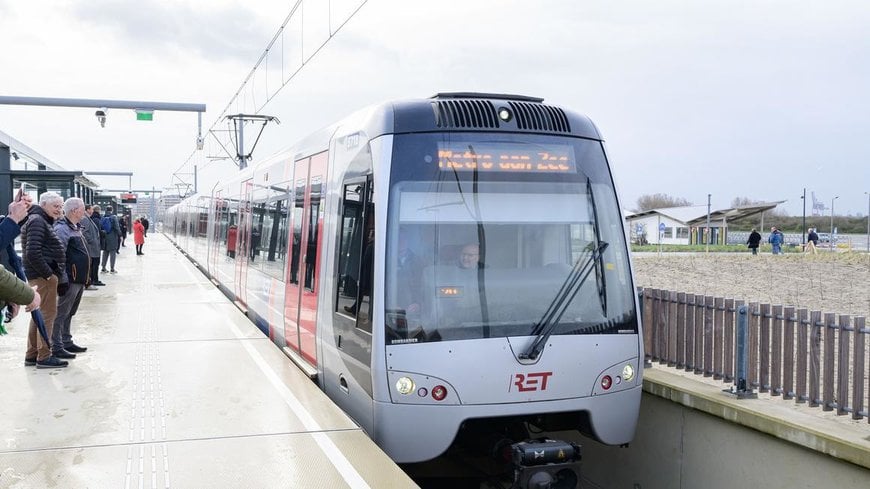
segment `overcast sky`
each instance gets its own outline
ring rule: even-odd
[[[591,116],[604,135],[624,208],[632,208],[642,194],[665,193],[704,206],[710,192],[714,207],[727,207],[735,196],[767,201],[786,200],[786,211],[800,216],[803,187],[829,206],[836,195],[835,212],[867,215],[870,167],[870,1],[737,0],[559,0],[440,0],[436,2],[371,0],[267,103],[255,94],[230,109],[278,116],[282,124],[267,127],[253,158],[260,161],[308,133],[366,105],[394,98],[427,97],[443,90],[530,94]],[[0,0],[0,95],[205,103],[204,130],[212,127],[290,12],[293,1],[179,0],[72,0],[44,2]],[[195,154],[196,115],[159,111],[152,122],[137,122],[132,111],[109,110],[107,127],[100,129],[91,109],[0,106],[0,129],[69,170],[134,171],[133,188],[162,188],[173,182],[172,172],[190,173],[195,162],[200,169],[200,186],[235,170],[213,145]],[[303,24],[296,15],[269,59],[283,59],[283,74],[274,60],[262,82],[272,92],[291,75],[292,60],[307,58],[362,0],[333,0],[331,14],[324,1],[307,0]],[[126,178],[98,177],[104,188],[126,187]]]

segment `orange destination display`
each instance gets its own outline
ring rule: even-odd
[[[437,163],[440,170],[447,171],[518,172],[553,173],[574,173],[576,169],[573,147],[569,145],[554,144],[552,145],[500,143],[479,143],[443,142],[438,144],[438,154]]]

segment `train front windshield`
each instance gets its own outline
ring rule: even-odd
[[[552,136],[451,133],[395,136],[388,211],[385,281],[385,316],[387,344],[536,335],[547,329],[554,334],[634,334],[638,332],[633,290],[621,218],[603,149],[599,141]]]

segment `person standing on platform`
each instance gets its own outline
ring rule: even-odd
[[[115,269],[116,258],[120,243],[120,225],[117,217],[113,213],[113,208],[107,205],[106,214],[101,220],[101,229],[106,232],[101,263],[101,272],[106,273],[110,272],[106,268],[107,263],[111,266],[110,273],[117,273]]]
[[[140,219],[135,219],[133,225],[134,243],[136,247],[136,255],[144,255],[142,248],[144,244],[144,225],[142,224]]]
[[[87,290],[96,290],[96,287],[106,285],[98,279],[98,270],[99,266],[101,249],[100,242],[100,231],[98,225],[92,219],[94,208],[99,206],[85,205],[85,217],[78,223],[87,246],[90,260],[90,276],[85,288]]]
[[[20,233],[20,226],[24,221],[31,206],[31,197],[19,191],[14,201],[8,205],[8,214],[4,217],[0,217],[0,261],[5,269],[14,275],[22,282],[30,288],[23,270],[23,264],[14,247],[14,240]],[[6,322],[17,316],[20,304],[10,297],[0,296],[0,303],[6,301]],[[27,310],[38,308],[39,295],[31,300],[36,302],[36,307],[32,307]],[[12,291],[7,288],[7,292]]]
[[[88,248],[79,225],[82,220],[86,220],[84,202],[79,198],[74,197],[66,200],[64,204],[64,216],[54,224],[54,229],[65,252],[65,267],[62,271],[57,290],[58,296],[57,316],[54,321],[51,337],[52,356],[62,359],[74,359],[77,353],[84,353],[88,348],[74,344],[71,333],[71,321],[79,306],[85,285],[89,278],[90,258]]]
[[[54,223],[61,218],[63,206],[62,196],[52,192],[45,192],[40,196],[39,205],[30,208],[26,222],[22,229],[22,243],[24,271],[30,285],[34,286],[41,297],[41,309],[49,339],[57,312],[57,298],[58,278],[63,275],[65,264],[65,253],[61,243],[53,228]],[[38,332],[36,324],[32,318],[29,325],[27,349],[25,357],[25,365],[41,368],[55,368],[66,367],[69,363],[51,355],[50,346]]]
[[[142,224],[144,229],[144,233],[143,236],[147,238],[147,234],[150,224],[147,218],[147,216],[143,216],[139,219]]]
[[[35,287],[31,287],[28,283],[21,280],[14,274],[8,271],[4,268],[0,268],[0,300],[9,304],[15,304],[16,306],[25,305],[28,312],[39,308],[41,299]]]
[[[102,220],[101,207],[96,204],[92,206],[90,218],[98,230],[100,238],[100,250],[105,249],[105,233],[101,228]],[[100,285],[106,285],[99,280],[100,260],[100,256],[98,255],[96,262],[92,264],[92,279],[95,284]]]
[[[125,241],[128,233],[127,216],[123,215],[118,218],[120,233],[120,235],[118,252],[120,252],[120,247],[125,247]]]
[[[753,228],[749,236],[747,241],[747,245],[751,250],[753,255],[757,255],[760,242],[762,238],[755,228]]]

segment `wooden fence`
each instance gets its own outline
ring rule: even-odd
[[[865,327],[865,318],[766,304],[752,302],[748,304],[749,365],[747,383],[754,389],[828,411],[836,410],[837,415],[851,414],[854,419],[870,418],[868,411],[870,387],[870,328]],[[738,311],[745,301],[647,288],[641,289],[645,355],[648,360],[730,383],[735,382],[736,351],[735,344]]]

